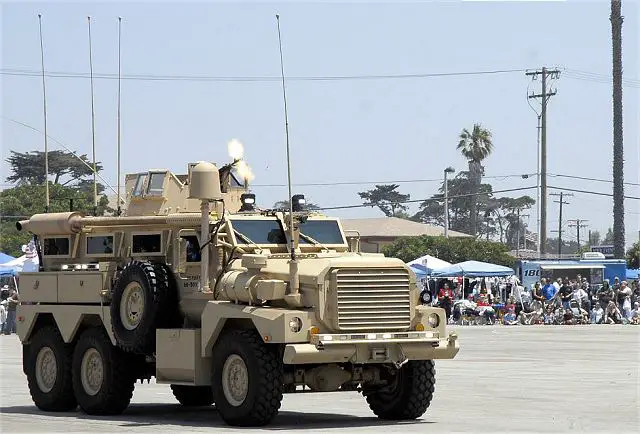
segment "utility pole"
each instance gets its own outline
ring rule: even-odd
[[[444,205],[445,215],[444,234],[445,238],[448,238],[449,221],[448,202],[448,176],[447,178],[448,173],[453,173],[456,171],[451,167],[447,167],[444,171]]]
[[[547,89],[547,78],[557,78],[561,72],[557,69],[550,70],[545,67],[538,71],[527,72],[526,75],[531,76],[534,81],[541,74],[541,94],[532,94],[527,97],[530,99],[535,99],[540,98],[542,107],[540,118],[540,136],[540,171],[539,176],[541,177],[540,190],[540,232],[538,237],[540,245],[540,253],[544,255],[546,249],[547,227],[547,155],[546,136],[547,104],[551,96],[556,95],[557,91]]]
[[[563,207],[564,204],[569,204],[569,202],[566,202],[562,199],[566,196],[573,196],[573,193],[565,193],[561,191],[560,193],[551,193],[550,196],[559,196],[559,201],[553,201],[560,204],[559,212],[559,216],[558,237],[558,252],[559,258],[561,258],[562,252],[562,237]]]
[[[583,224],[583,223],[588,221],[589,220],[579,219],[576,219],[572,220],[568,220],[569,224],[569,227],[576,227],[577,229],[577,240],[579,247],[581,247],[580,240],[580,229],[588,226],[587,224]],[[575,224],[570,224],[573,223]]]

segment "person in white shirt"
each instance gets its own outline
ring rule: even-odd
[[[591,310],[590,321],[593,324],[600,324],[603,322],[604,316],[604,310],[600,304],[596,304],[592,311]]]
[[[640,303],[635,301],[634,305],[634,309],[631,310],[629,319],[631,324],[637,325],[640,324]]]
[[[591,304],[588,298],[588,293],[581,287],[579,286],[573,291],[572,298],[577,301],[580,307],[588,312],[591,311]]]
[[[6,308],[7,301],[3,300],[0,304],[0,334],[4,329],[7,317],[7,313]]]

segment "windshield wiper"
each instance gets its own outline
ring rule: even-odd
[[[261,247],[247,236],[234,229],[234,233],[241,238],[248,244],[252,245],[257,249],[261,250]]]
[[[310,242],[315,245],[319,245],[321,247],[326,250],[330,250],[328,248],[318,241],[311,237],[301,232],[300,231],[300,236],[309,242]]]

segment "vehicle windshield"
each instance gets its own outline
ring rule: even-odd
[[[300,225],[300,231],[301,233],[310,237],[322,244],[332,245],[333,244],[344,244],[345,242],[339,228],[337,220],[308,220]],[[300,244],[314,244],[301,237],[300,240]]]
[[[271,244],[285,244],[287,243],[284,231],[278,220],[274,220],[258,219],[254,220],[246,219],[231,219],[233,229],[245,237],[235,235],[238,244],[252,244],[244,238],[247,238],[259,245]],[[308,220],[300,225],[300,229],[301,233],[310,237],[321,244],[344,244],[345,242],[339,228],[337,221],[333,220]],[[309,245],[315,244],[300,237],[300,244]]]
[[[270,244],[286,244],[287,242],[283,229],[278,220],[265,220],[261,219],[257,220],[251,220],[240,219],[231,221],[233,229],[252,241],[259,245]],[[247,240],[242,237],[236,236],[237,244],[250,244]]]

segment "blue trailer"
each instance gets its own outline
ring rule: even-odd
[[[533,284],[543,278],[555,280],[559,277],[572,279],[580,275],[587,278],[590,284],[595,285],[601,285],[604,279],[608,279],[612,285],[615,277],[618,277],[621,281],[626,279],[626,261],[614,259],[590,259],[562,260],[518,260],[516,266],[516,274],[525,287],[531,288]]]

